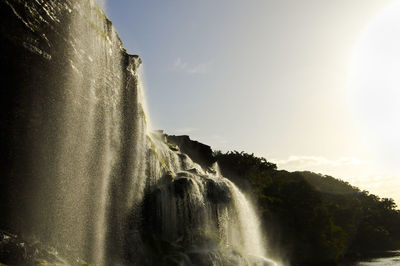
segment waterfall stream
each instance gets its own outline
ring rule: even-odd
[[[18,83],[15,99],[22,106],[13,107],[11,120],[12,129],[1,127],[10,136],[2,140],[2,146],[11,151],[12,159],[2,157],[2,165],[9,164],[6,177],[2,191],[12,208],[3,210],[8,216],[6,226],[15,228],[25,236],[34,237],[47,245],[55,247],[68,260],[80,258],[97,265],[188,265],[276,265],[266,257],[266,250],[258,218],[251,204],[234,184],[219,174],[217,166],[204,169],[168,141],[164,134],[151,129],[138,69],[141,62],[139,57],[127,54],[112,24],[93,0],[29,0],[3,0],[2,11],[11,13],[19,30],[6,40],[17,52],[5,60],[23,62],[10,70],[9,84]],[[32,69],[22,81],[16,81],[11,71],[26,71],[27,63]]]

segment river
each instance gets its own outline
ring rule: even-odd
[[[356,264],[354,265],[361,266],[383,266],[400,265],[400,250],[396,251],[393,251],[389,253],[388,252],[388,256],[380,258],[377,258],[366,260],[359,262]]]

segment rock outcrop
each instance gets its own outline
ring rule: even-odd
[[[167,138],[168,142],[172,143],[176,145],[180,148],[182,152],[187,154],[193,161],[199,164],[205,168],[212,166],[212,164],[216,162],[216,160],[213,155],[213,152],[210,146],[207,145],[194,140],[191,140],[189,136],[185,135],[178,136],[172,135],[168,135]]]

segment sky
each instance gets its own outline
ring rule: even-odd
[[[142,72],[153,129],[162,129],[169,134],[185,134],[218,150],[235,150],[253,153],[277,164],[279,169],[294,170],[308,170],[337,177],[380,196],[394,198],[400,206],[400,145],[398,137],[400,133],[400,10],[400,0],[251,0],[204,0],[200,1],[174,0],[110,0],[103,5],[129,53],[139,55],[143,61]]]

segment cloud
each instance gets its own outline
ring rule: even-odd
[[[400,179],[398,175],[391,173],[376,173],[354,178],[351,180],[353,185],[354,185],[373,194],[380,196],[382,198],[393,198],[395,201],[398,207],[400,207]]]
[[[283,169],[289,171],[309,171],[326,175],[330,175],[337,178],[346,179],[352,177],[363,175],[370,173],[370,169],[368,167],[368,163],[357,158],[351,157],[342,157],[334,160],[319,156],[305,156],[307,155],[296,156],[292,155],[287,159],[276,160],[272,159],[271,161],[277,164],[279,169]]]
[[[352,157],[343,157],[335,160],[331,160],[324,157],[314,156],[289,156],[289,159],[279,160],[270,160],[278,165],[279,169],[284,169],[290,171],[310,171],[329,175],[346,181],[362,190],[366,190],[373,194],[383,197],[387,197],[395,199],[396,203],[400,206],[400,175],[395,173],[388,173],[378,172],[369,167],[371,163],[370,161],[362,161],[359,159]]]
[[[383,190],[393,192],[398,192],[400,187],[400,179],[396,175],[389,173],[375,173],[367,175],[353,178],[355,184],[366,187],[372,190]]]
[[[187,63],[182,61],[183,60],[180,57],[176,58],[176,59],[173,65],[173,69],[176,70],[183,70],[187,69]]]
[[[314,156],[291,156],[287,159],[283,160],[273,160],[279,167],[284,169],[289,168],[291,169],[298,168],[294,170],[304,170],[310,167],[321,166],[326,166],[333,167],[353,165],[359,165],[363,163],[359,159],[351,157],[343,157],[336,160],[330,160],[326,158],[322,157]]]
[[[210,63],[203,63],[196,65],[189,65],[187,62],[183,61],[181,57],[177,57],[172,65],[171,70],[181,72],[185,72],[191,74],[204,74],[208,72],[210,65]]]

